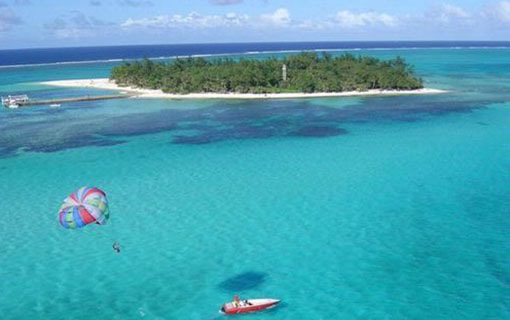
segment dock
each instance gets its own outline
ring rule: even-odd
[[[116,95],[91,95],[75,97],[63,98],[43,99],[39,100],[35,99],[28,99],[27,95],[17,96],[10,96],[7,98],[2,98],[2,102],[4,106],[10,108],[25,107],[39,105],[59,105],[65,103],[75,102],[94,101],[103,100],[122,99],[129,98],[135,96],[134,94],[118,94]]]

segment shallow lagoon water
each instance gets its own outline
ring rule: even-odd
[[[57,109],[0,110],[0,208],[4,217],[0,223],[0,283],[2,319],[223,319],[216,310],[236,292],[243,297],[277,297],[285,302],[272,311],[241,317],[245,319],[505,319],[510,317],[510,205],[510,68],[510,50],[420,50],[369,52],[384,57],[404,54],[431,87],[450,89],[448,94],[432,96],[255,101],[197,101],[123,100],[65,105]],[[66,195],[83,184],[96,185],[107,191],[111,209],[110,224],[71,231],[59,227],[56,210]],[[32,83],[64,75],[67,79],[91,76],[83,65],[2,69],[2,94],[18,90],[34,96],[69,95],[88,90],[43,88]],[[110,65],[98,63],[96,75],[104,77]],[[117,256],[110,247],[117,240],[124,249]]]

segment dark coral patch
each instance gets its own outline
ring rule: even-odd
[[[328,137],[348,134],[342,127],[345,123],[356,123],[390,121],[409,122],[441,115],[461,112],[465,113],[499,101],[479,100],[470,100],[463,96],[438,95],[436,96],[406,96],[363,99],[359,104],[338,108],[316,105],[312,100],[221,101],[207,108],[191,109],[167,109],[118,115],[114,113],[101,115],[96,112],[88,113],[89,108],[62,108],[50,110],[45,113],[36,108],[2,114],[0,124],[0,157],[15,156],[19,150],[39,152],[54,152],[67,149],[91,146],[108,146],[123,143],[119,138],[164,132],[168,132],[171,143],[180,144],[205,144],[236,139],[262,139],[274,137]]]

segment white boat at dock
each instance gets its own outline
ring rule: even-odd
[[[29,97],[26,95],[10,95],[6,97],[1,97],[2,106],[13,109],[18,108],[21,104],[25,104],[29,101]]]

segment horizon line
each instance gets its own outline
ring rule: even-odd
[[[18,48],[0,49],[0,52],[5,51],[28,50],[64,49],[96,48],[128,47],[140,47],[163,46],[174,46],[197,45],[207,45],[250,44],[274,44],[285,43],[289,44],[292,43],[296,44],[315,43],[412,43],[410,42],[419,43],[510,43],[510,40],[339,40],[337,41],[325,40],[323,41],[250,41],[228,42],[200,42],[170,43],[148,44],[130,44],[108,45],[73,46],[57,47],[58,46],[42,47],[26,47]]]

